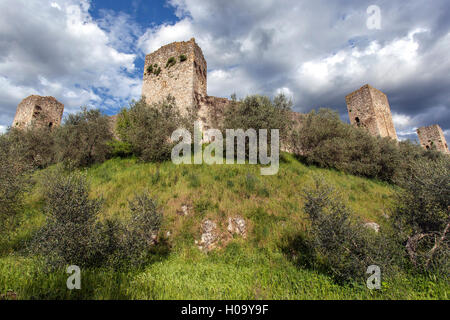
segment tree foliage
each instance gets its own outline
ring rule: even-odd
[[[317,112],[313,111],[306,115],[300,128],[295,130],[292,136],[292,144],[296,153],[308,164],[313,164],[325,168],[334,168],[352,174],[395,183],[409,175],[409,163],[418,159],[429,159],[443,157],[439,153],[432,151],[425,151],[419,145],[414,145],[409,142],[397,142],[389,138],[374,137],[362,128],[356,128],[341,121],[337,113],[328,109],[321,109]]]
[[[398,205],[394,212],[393,218],[399,231],[399,235],[404,243],[411,262],[419,270],[429,270],[434,269],[448,273],[450,269],[450,242],[448,237],[450,226],[450,162],[448,158],[443,157],[426,161],[422,159],[410,163],[410,175],[408,179],[401,179],[400,184],[402,189],[398,194],[397,201]]]
[[[171,151],[174,145],[170,138],[173,132],[180,127],[187,127],[188,123],[187,118],[180,113],[176,105],[174,97],[168,96],[165,100],[160,103],[152,105],[148,105],[144,99],[131,104],[130,108],[126,109],[122,109],[119,115],[116,129],[122,141],[130,145],[133,153],[145,161],[162,161],[170,159]]]
[[[85,174],[76,171],[66,172],[60,166],[49,171],[44,178],[47,182],[45,190],[45,208],[46,224],[36,232],[30,247],[32,252],[40,254],[48,265],[53,268],[68,265],[77,265],[81,267],[97,267],[101,266],[118,267],[127,262],[137,265],[145,264],[151,255],[152,249],[157,242],[157,238],[162,221],[162,212],[158,209],[155,201],[145,194],[137,194],[130,204],[131,220],[127,223],[112,219],[101,221],[97,219],[102,207],[102,199],[91,199],[89,195],[89,185]]]
[[[286,142],[290,133],[292,125],[290,116],[292,103],[285,95],[281,94],[271,100],[269,97],[257,95],[249,96],[240,101],[233,100],[229,108],[225,111],[222,129],[242,129],[245,131],[249,129],[254,129],[257,133],[261,129],[267,129],[269,138],[271,129],[279,129],[281,143]]]
[[[81,111],[75,114],[70,114],[66,119],[64,125],[59,128],[56,132],[56,140],[55,144],[56,148],[56,156],[58,161],[69,161],[78,166],[86,166],[106,160],[109,155],[111,150],[109,144],[113,137],[110,121],[107,116],[103,115],[99,110],[83,108]]]

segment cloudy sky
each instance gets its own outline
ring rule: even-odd
[[[339,111],[343,120],[348,120],[345,102],[345,95],[368,83],[386,93],[390,101],[396,127],[400,138],[416,139],[414,131],[418,126],[439,123],[450,141],[450,4],[449,0],[303,0],[131,0],[0,0],[0,132],[12,123],[17,103],[30,94],[52,95],[65,104],[67,113],[77,111],[82,104],[99,108],[108,114],[113,114],[132,100],[140,97],[144,59],[145,55],[172,41],[188,40],[194,36],[201,47],[208,63],[208,91],[210,95],[229,97],[234,92],[239,97],[257,93],[273,96],[281,91],[294,99],[295,111],[306,112],[317,107],[329,107]],[[375,28],[376,13],[367,8],[374,5],[380,9],[381,28]]]

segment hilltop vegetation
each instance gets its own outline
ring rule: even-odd
[[[347,283],[339,283],[328,273],[315,266],[306,263],[298,249],[307,228],[308,221],[303,210],[304,201],[301,190],[313,186],[313,177],[318,174],[342,193],[342,200],[364,221],[375,221],[385,229],[389,222],[384,216],[392,205],[395,188],[384,183],[351,176],[335,171],[305,166],[285,153],[278,176],[261,177],[257,167],[248,165],[216,166],[176,166],[168,162],[160,164],[144,164],[135,159],[114,159],[88,169],[87,175],[91,184],[91,199],[105,199],[99,220],[115,217],[125,222],[132,216],[127,204],[136,194],[145,191],[156,198],[165,215],[160,234],[164,240],[144,266],[140,268],[126,267],[122,269],[89,268],[83,274],[81,291],[69,292],[64,285],[67,278],[64,268],[46,273],[45,268],[35,257],[14,253],[45,223],[40,182],[26,197],[24,214],[19,218],[19,226],[2,247],[0,286],[2,292],[12,290],[18,293],[20,298],[84,298],[107,299],[118,298],[163,299],[367,299],[390,298],[394,299],[431,298],[447,299],[448,283],[444,278],[423,274],[400,272],[383,281],[383,290],[371,291],[366,288],[364,279]],[[206,218],[217,222],[222,233],[226,233],[227,217],[240,215],[248,221],[248,238],[236,237],[208,255],[199,250],[195,244],[201,235],[200,224]],[[176,214],[183,204],[188,204],[191,209],[187,217]]]
[[[0,239],[0,295],[13,290],[19,298],[126,299],[448,299],[449,242],[448,237],[450,187],[448,180],[450,165],[447,157],[408,143],[396,143],[367,135],[364,131],[342,123],[333,112],[323,110],[308,115],[302,128],[293,129],[288,117],[289,103],[283,96],[274,101],[256,95],[235,103],[233,112],[226,115],[226,123],[236,128],[275,126],[283,128],[283,140],[293,139],[300,156],[283,153],[278,174],[273,176],[259,176],[260,165],[176,165],[166,160],[172,143],[167,138],[173,126],[170,119],[189,124],[190,119],[181,119],[170,99],[148,110],[141,100],[122,112],[118,123],[121,140],[113,140],[106,117],[97,111],[82,110],[79,114],[71,116],[61,128],[53,131],[42,129],[14,130],[0,137],[0,192],[2,228]],[[76,264],[82,267],[82,291],[67,291],[65,265]],[[216,224],[216,249],[208,252],[200,248],[205,220]],[[371,263],[382,267],[382,289],[372,291],[366,288],[366,269]],[[236,234],[228,231],[229,219],[237,217],[245,221],[246,233]],[[156,139],[146,132],[156,118],[161,122]],[[380,224],[380,232],[376,233],[364,226],[368,221]]]

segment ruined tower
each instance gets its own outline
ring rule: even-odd
[[[439,151],[448,154],[450,153],[448,147],[443,131],[439,125],[433,125],[429,126],[423,127],[417,129],[417,132],[421,146],[426,149],[433,149],[434,147]]]
[[[393,121],[387,96],[382,92],[367,84],[356,91],[346,96],[346,100],[350,121],[352,125],[366,128],[368,132],[375,136],[388,137],[397,140],[397,136]]]
[[[147,103],[151,104],[159,102],[166,98],[169,94],[173,96],[180,111],[184,112],[190,107],[194,106],[199,107],[201,102],[207,95],[207,64],[205,60],[201,49],[196,43],[194,37],[190,41],[184,42],[175,42],[164,46],[152,53],[146,56],[142,93]]]
[[[45,97],[34,95],[32,95],[21,101],[17,108],[16,114],[12,126],[14,128],[18,128],[23,129],[31,126],[36,127],[45,127],[52,128],[60,125],[64,109],[64,105],[56,100],[54,97]]]
[[[217,124],[223,116],[224,111],[230,102],[228,99],[215,97],[207,95],[207,64],[201,49],[196,43],[194,37],[190,41],[182,42],[175,42],[164,46],[154,52],[147,55],[145,61],[145,67],[143,81],[142,94],[148,104],[158,103],[168,96],[169,94],[175,98],[176,104],[182,113],[185,113],[189,108],[194,107],[198,114],[198,119],[202,125],[202,129],[206,130],[212,127],[217,127]]]

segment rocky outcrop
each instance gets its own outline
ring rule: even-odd
[[[219,236],[217,230],[217,224],[214,222],[210,220],[205,220],[202,225],[202,231],[201,240],[199,243],[199,249],[207,252],[215,248],[219,239]]]
[[[246,222],[243,218],[238,216],[239,217],[229,218],[228,221],[228,226],[227,230],[232,234],[235,234],[241,236],[246,237],[247,233],[247,229]]]

